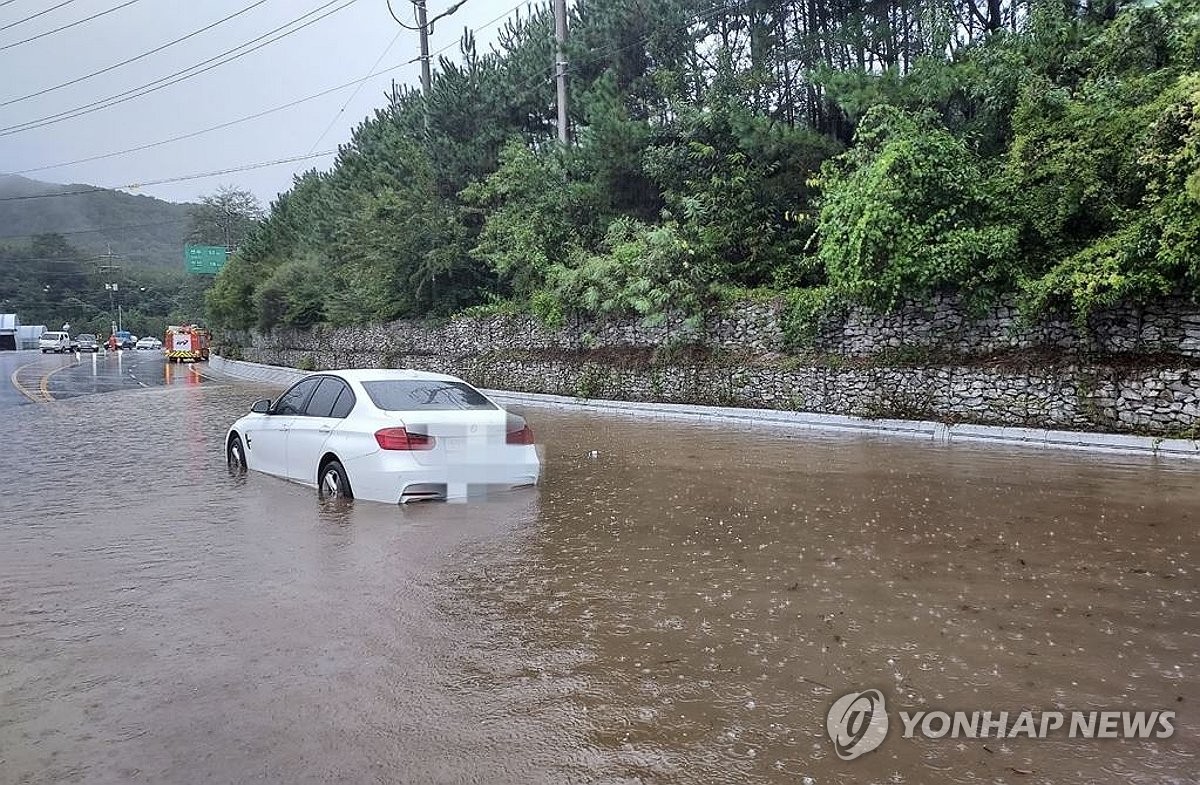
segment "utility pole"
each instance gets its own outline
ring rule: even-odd
[[[428,102],[431,87],[431,66],[429,50],[429,34],[431,28],[427,19],[426,0],[411,0],[415,6],[418,29],[419,27],[422,94]]]
[[[108,263],[98,263],[96,271],[106,278],[114,278],[116,273],[122,268],[112,261],[121,257],[113,252],[109,246],[106,254],[99,257],[97,261],[103,261]],[[111,319],[112,310],[120,307],[115,304],[115,299],[119,290],[119,285],[116,281],[104,282],[104,288],[108,291],[110,302],[109,314]],[[120,329],[120,314],[118,310],[118,319],[113,326],[113,332]]]
[[[561,144],[569,143],[568,108],[567,79],[567,67],[568,63],[566,51],[567,31],[567,23],[566,0],[554,0],[555,36],[556,41],[555,58],[555,66],[557,90],[558,137]]]
[[[418,58],[421,65],[421,74],[422,94],[425,101],[425,128],[429,130],[429,119],[428,104],[432,85],[431,58],[429,46],[429,37],[432,33],[436,22],[455,13],[468,0],[459,0],[431,19],[428,18],[426,0],[410,0],[414,8],[416,20],[416,26],[405,23],[396,14],[391,5],[391,0],[387,0],[387,7],[393,18],[402,28],[419,32],[420,54]]]

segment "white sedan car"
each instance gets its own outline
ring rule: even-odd
[[[227,462],[234,471],[256,470],[318,488],[323,497],[350,497],[391,503],[464,497],[488,489],[535,485],[540,477],[540,462],[531,431],[523,419],[506,411],[476,389],[457,377],[410,370],[357,369],[315,373],[294,384],[276,400],[262,399],[229,429],[225,443]]]
[[[143,337],[138,340],[135,345],[135,350],[157,350],[162,348],[162,341],[152,337]]]

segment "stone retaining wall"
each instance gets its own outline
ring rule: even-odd
[[[771,408],[868,417],[896,417],[1003,425],[1172,435],[1190,433],[1200,421],[1200,309],[1175,300],[1147,308],[1120,308],[1096,315],[1084,330],[1063,319],[1024,324],[1009,305],[1000,305],[974,316],[948,298],[882,315],[858,308],[820,325],[806,351],[790,352],[785,344],[780,303],[745,302],[701,326],[688,326],[680,318],[650,327],[633,320],[576,321],[554,330],[527,316],[465,317],[437,327],[403,321],[381,326],[285,331],[243,337],[233,354],[251,361],[313,369],[359,366],[410,367],[459,375],[482,387],[589,398]]]

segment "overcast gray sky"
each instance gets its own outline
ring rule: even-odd
[[[70,0],[62,7],[16,25],[19,20],[58,5],[64,0],[13,0],[0,8],[0,40],[0,105],[0,129],[9,129],[103,99],[188,68],[326,5],[325,0],[224,0]],[[340,0],[319,13],[349,5],[293,34],[224,65],[138,98],[64,121],[16,133],[0,130],[0,171],[12,173],[131,148],[188,133],[268,109],[365,76],[382,54],[377,71],[404,63],[418,54],[418,33],[404,30],[388,51],[398,29],[383,0]],[[333,149],[348,140],[351,128],[381,105],[392,81],[417,85],[420,67],[414,63],[368,80],[339,116],[339,111],[355,90],[350,87],[282,111],[193,138],[103,160],[29,172],[23,176],[51,182],[82,183],[111,187],[224,169]],[[293,174],[311,167],[328,168],[333,156],[214,177],[126,190],[175,201],[191,201],[225,183],[252,190],[266,205],[290,185]],[[462,29],[483,26],[516,5],[516,0],[468,0],[454,16],[436,25],[431,48],[451,47],[445,54],[456,60]],[[27,100],[13,100],[103,69],[174,40],[252,5],[250,10],[184,42],[124,66]],[[124,4],[130,4],[82,24],[15,47],[11,44]],[[477,33],[481,52],[494,40],[499,22]],[[411,20],[410,0],[392,0],[401,19]],[[431,16],[450,6],[454,0],[428,0]]]

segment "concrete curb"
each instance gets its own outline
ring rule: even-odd
[[[262,382],[268,384],[289,385],[309,374],[309,372],[278,366],[270,366],[262,364],[227,359],[216,355],[210,355],[208,366],[210,371],[248,381]]]
[[[963,424],[953,425],[930,421],[870,419],[852,416],[763,409],[585,399],[556,395],[484,389],[486,394],[505,404],[551,407],[646,418],[796,428],[824,431],[845,431],[926,439],[938,442],[986,442],[1037,447],[1200,459],[1200,441],[1185,439],[1164,439],[1146,436]],[[240,379],[275,385],[289,385],[310,373],[296,369],[230,360],[213,355],[208,363],[211,371]]]

